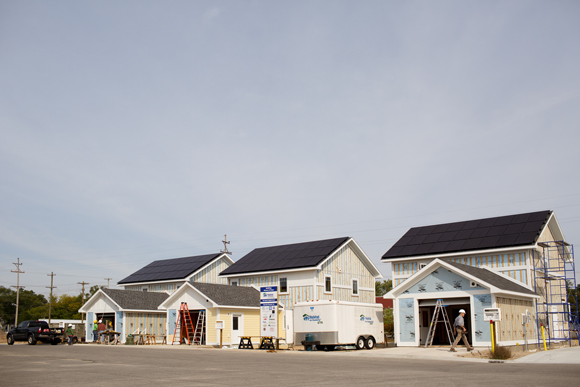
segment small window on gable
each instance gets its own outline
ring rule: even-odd
[[[325,275],[325,288],[324,292],[327,293],[332,293],[332,281],[331,276],[327,275],[326,277]]]
[[[282,293],[287,293],[288,291],[287,282],[287,278],[280,278],[279,281],[279,285],[280,287],[279,292]]]
[[[143,292],[147,292],[148,290],[148,288],[143,288],[142,290]]]
[[[428,265],[425,263],[421,263],[420,262],[419,267],[420,270],[426,267]]]
[[[358,279],[353,279],[352,282],[352,295],[358,296],[359,292],[358,285]]]
[[[231,284],[233,286],[238,286],[238,282],[236,281],[232,281]]]

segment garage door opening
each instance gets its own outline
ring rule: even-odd
[[[464,309],[466,312],[465,319],[465,326],[468,332],[467,336],[470,343],[473,343],[472,332],[470,325],[471,319],[470,299],[467,297],[463,298],[459,298],[443,299],[443,304],[447,313],[451,327],[453,327],[454,320],[459,314],[459,310]],[[419,300],[419,315],[420,337],[420,345],[424,347],[428,335],[429,329],[435,309],[436,299],[430,299],[426,300]],[[432,345],[437,346],[449,346],[453,343],[449,342],[441,313],[438,318],[439,321],[436,326],[435,334]]]

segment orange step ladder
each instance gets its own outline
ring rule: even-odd
[[[194,329],[190,313],[186,302],[182,302],[180,308],[173,338],[172,345],[177,341],[179,345],[182,343],[182,339],[185,338],[187,344],[191,344],[193,340],[194,334]]]

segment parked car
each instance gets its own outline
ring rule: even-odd
[[[47,322],[43,321],[23,321],[19,323],[17,327],[10,330],[6,335],[8,345],[12,345],[17,341],[27,341],[29,345],[35,345],[39,341],[50,343],[56,345],[61,342],[63,336],[64,328],[50,328]]]

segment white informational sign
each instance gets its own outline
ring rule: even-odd
[[[269,287],[260,287],[261,305],[261,322],[260,326],[261,336],[268,336],[277,337],[277,317],[278,297],[277,286],[271,286]]]
[[[483,313],[484,311],[484,321],[501,321],[501,312],[500,308],[484,308]]]
[[[224,329],[224,321],[219,320],[217,321],[216,322],[215,329]]]

